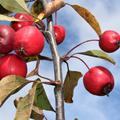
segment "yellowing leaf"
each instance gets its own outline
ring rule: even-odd
[[[40,13],[37,17],[35,21],[36,22],[40,21],[41,20],[45,17],[45,15],[44,11]]]
[[[100,26],[98,22],[94,16],[93,17],[92,13],[89,12],[86,8],[82,7],[79,5],[70,5],[83,19],[84,17],[84,19],[95,31],[98,35],[99,37],[101,35],[101,31]]]
[[[33,105],[32,107],[32,111],[30,116],[29,117],[35,120],[43,120],[44,116],[43,110],[42,110],[39,108]],[[18,107],[18,103],[20,103],[20,100],[24,98],[22,97],[19,98],[14,100],[14,104],[17,109]],[[32,102],[32,104],[33,104],[33,103]]]
[[[30,83],[28,81],[21,77],[13,75],[8,75],[10,76],[7,76],[0,80],[0,107],[2,105],[9,96],[15,93],[23,87],[28,83]]]
[[[104,52],[100,50],[91,50],[84,52],[80,52],[80,54],[87,55],[88,56],[100,58],[108,61],[112,63],[112,64],[116,64],[115,63],[114,59]]]
[[[82,74],[80,72],[74,71],[69,71],[69,73],[68,71],[65,79],[63,88],[64,92],[64,99],[66,103],[72,103],[73,102],[72,97],[73,99],[73,94],[74,90],[78,83],[78,81],[80,78],[81,76],[82,78]]]
[[[7,10],[13,12],[21,12],[30,13],[28,9],[24,0],[0,0],[0,5],[6,9]]]
[[[0,14],[0,21],[21,21],[17,19],[16,18],[7,16]]]
[[[19,100],[17,104],[17,110],[15,118],[15,120],[29,120],[29,119],[31,115],[32,110],[34,102],[35,93],[36,89],[38,83],[36,83],[29,92],[28,95],[27,95]]]

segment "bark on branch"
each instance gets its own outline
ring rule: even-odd
[[[64,109],[64,104],[63,89],[62,71],[61,68],[61,62],[59,54],[57,50],[57,46],[55,40],[53,29],[52,16],[50,16],[51,14],[59,9],[64,5],[64,1],[62,0],[57,0],[50,2],[52,3],[47,3],[47,1],[45,0],[41,0],[43,4],[45,11],[48,17],[47,16],[48,30],[47,37],[49,40],[50,47],[52,55],[54,68],[54,73],[55,79],[56,81],[60,81],[61,83],[61,84],[56,86],[55,88],[55,92],[56,108],[56,120],[65,120]]]
[[[42,16],[44,13],[45,16],[43,17],[47,17],[51,15],[58,10],[65,6],[65,4],[64,0],[54,0],[56,1],[52,1],[46,4],[46,5],[43,12],[39,14],[40,17],[42,13]]]

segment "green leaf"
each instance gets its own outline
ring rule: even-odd
[[[25,79],[21,77],[13,75],[8,75],[10,76],[7,76],[0,80],[0,106],[2,106],[2,105],[8,97],[9,97],[13,94],[17,92],[27,84],[30,82]]]
[[[28,62],[39,60],[43,60],[52,61],[52,59],[48,57],[40,55],[36,56],[28,57],[24,57],[24,59],[27,63]]]
[[[73,94],[74,90],[78,83],[78,79],[79,81],[80,77],[82,77],[82,76],[81,72],[75,71],[68,71],[64,82],[64,88],[63,86],[64,94],[64,99],[66,103],[73,103],[72,97],[73,99]]]
[[[1,0],[0,3],[0,5],[6,9],[7,10],[13,12],[19,12],[30,13],[28,9],[24,0]]]
[[[13,17],[11,17],[4,15],[0,14],[0,21],[21,21]]]
[[[35,93],[36,89],[38,83],[36,83],[29,92],[28,95],[27,95],[19,100],[17,106],[17,110],[16,115],[14,120],[29,120],[29,119],[31,115],[32,110],[34,102]]]
[[[43,7],[42,2],[39,0],[35,0],[35,1],[32,5],[31,9],[31,13],[36,16],[38,16],[40,13],[41,12],[44,10]]]
[[[35,97],[35,101],[34,105],[41,109],[45,110],[54,111],[54,110],[49,101],[47,97],[46,93],[42,84],[40,82],[37,86]]]
[[[101,30],[100,26],[98,22],[94,16],[95,15],[91,15],[93,14],[86,9],[87,8],[82,7],[79,5],[69,5],[84,19],[92,28],[93,28],[98,35],[99,37],[101,34]]]
[[[108,61],[113,64],[115,64],[115,63],[114,59],[104,52],[100,50],[91,50],[84,52],[80,52],[80,54],[87,55],[88,56],[100,58]]]

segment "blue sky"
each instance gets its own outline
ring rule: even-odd
[[[103,96],[105,97],[100,97],[92,95],[85,90],[82,79],[80,79],[78,85],[75,89],[73,98],[74,102],[73,104],[65,104],[65,110],[66,120],[74,120],[74,118],[78,118],[80,120],[120,120],[120,114],[119,116],[120,106],[120,81],[119,79],[120,67],[119,63],[120,59],[119,54],[120,50],[110,54],[115,60],[116,61],[116,65],[114,66],[111,64],[103,60],[100,60],[96,58],[86,57],[81,56],[88,64],[90,67],[98,65],[101,65],[107,67],[113,73],[115,80],[115,86],[109,97]],[[80,17],[76,13],[73,9],[68,6],[65,7],[58,12],[58,24],[65,26],[67,33],[65,41],[59,46],[58,47],[59,53],[62,55],[79,42],[81,42],[90,39],[94,39],[98,38],[96,34],[92,28]],[[120,33],[120,6],[119,8],[120,1],[118,0],[96,0],[92,1],[86,0],[74,0],[74,3],[77,3],[85,7],[94,14],[99,22],[103,33],[106,30],[114,30]],[[9,98],[5,103],[0,109],[0,120],[13,120],[15,113],[16,110],[13,104],[13,101],[16,97],[23,96],[27,93],[30,88],[31,85],[28,85],[25,87],[18,93]],[[53,78],[53,72],[50,72],[54,69],[53,68],[52,64],[49,63],[44,61],[45,62],[41,62],[40,69],[41,74],[51,78]],[[77,61],[73,60],[69,61],[70,68],[71,70],[75,70],[80,71],[84,74],[87,70],[85,66],[81,63]],[[80,47],[77,51],[84,51],[92,49],[99,49],[98,45],[96,42],[92,42],[84,45]],[[54,100],[53,88],[54,87],[44,86],[46,90],[48,96],[53,106],[55,107]],[[55,114],[51,112],[45,112],[46,117],[47,116],[48,120],[54,120],[55,118]],[[43,53],[42,54],[50,55],[50,51],[49,50],[47,42]],[[31,62],[33,63],[29,63],[29,71],[32,69],[35,64],[35,62]],[[66,72],[65,68],[67,67],[63,64],[62,69],[63,67],[63,79],[65,76]],[[73,0],[66,0],[66,2],[73,3]],[[48,64],[49,66],[50,69],[48,69]]]

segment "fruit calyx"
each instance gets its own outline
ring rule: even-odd
[[[102,93],[108,96],[109,96],[109,94],[111,91],[113,87],[112,84],[108,83],[109,84],[105,85],[102,91],[104,92]]]

